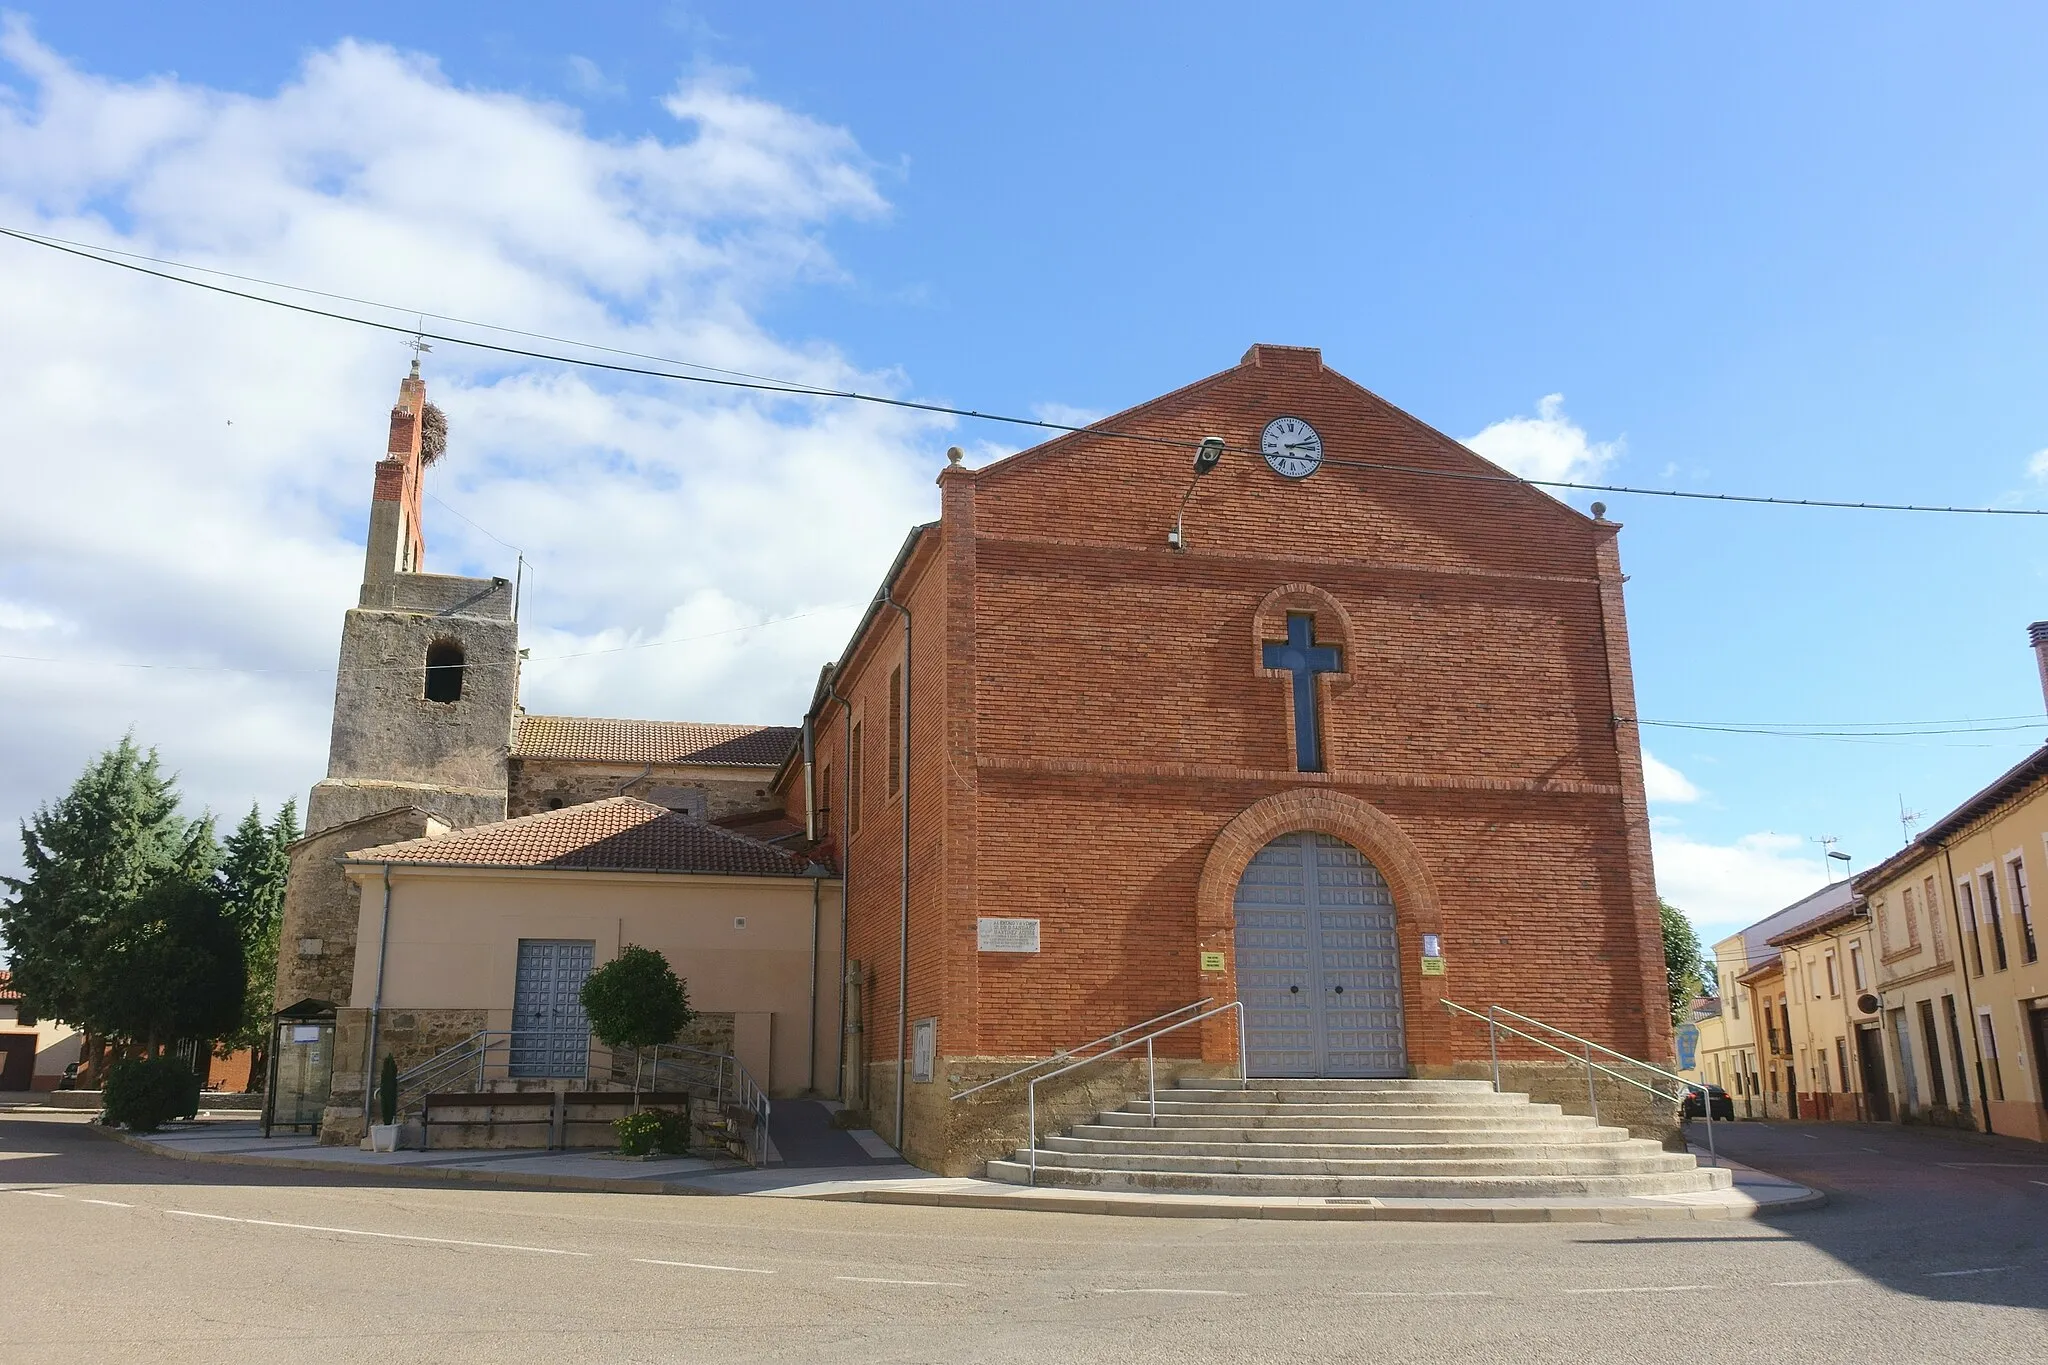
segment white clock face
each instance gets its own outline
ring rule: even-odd
[[[1260,447],[1265,460],[1275,472],[1289,479],[1302,479],[1316,471],[1323,459],[1323,448],[1320,436],[1310,424],[1293,416],[1280,416],[1270,421],[1263,430]]]

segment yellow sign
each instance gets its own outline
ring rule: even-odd
[[[1421,959],[1421,971],[1424,976],[1442,976],[1446,974],[1446,967],[1444,958],[1437,956],[1426,956]]]
[[[1200,953],[1200,969],[1204,972],[1225,970],[1225,955],[1221,952],[1211,952],[1205,951]]]

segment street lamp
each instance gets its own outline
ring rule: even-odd
[[[1193,475],[1177,511],[1176,524],[1169,534],[1168,547],[1174,550],[1184,550],[1183,523],[1185,509],[1199,480],[1219,464],[1227,445],[1221,436],[1208,436],[1200,442],[1193,463]]]
[[[1828,859],[1840,862],[1844,865],[1843,869],[1845,878],[1850,876],[1851,854],[1830,848],[1825,855]]]

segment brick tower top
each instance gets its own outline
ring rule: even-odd
[[[391,410],[387,452],[376,468],[364,578],[366,587],[398,574],[422,571],[424,547],[421,512],[423,473],[427,459],[425,447],[426,386],[416,358],[410,374],[400,382],[398,401]]]

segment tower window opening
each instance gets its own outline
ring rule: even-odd
[[[426,655],[424,694],[425,700],[447,703],[457,702],[461,698],[465,665],[465,654],[461,644],[451,640],[440,640],[429,644]]]

